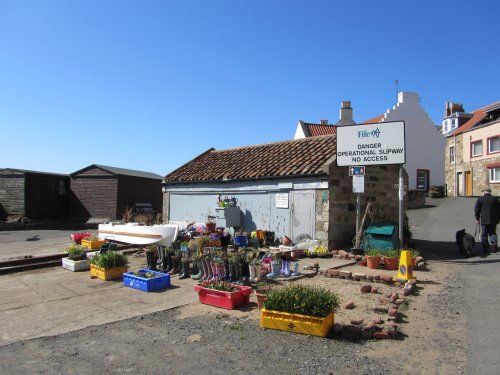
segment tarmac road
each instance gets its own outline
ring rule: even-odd
[[[498,355],[500,343],[497,336],[500,329],[500,321],[497,316],[500,309],[500,273],[498,268],[500,264],[500,252],[486,256],[481,253],[481,245],[477,241],[475,256],[465,259],[459,254],[455,241],[455,231],[465,228],[467,233],[474,235],[476,222],[474,217],[473,210],[476,198],[455,198],[450,197],[441,199],[427,199],[427,208],[407,211],[413,236],[419,246],[426,251],[427,255],[438,261],[449,263],[450,267],[454,267],[463,280],[465,304],[464,309],[467,316],[467,351],[469,368],[466,374],[498,374],[500,370],[500,356]]]

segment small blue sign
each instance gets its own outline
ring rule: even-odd
[[[363,166],[353,166],[349,167],[349,174],[350,176],[354,176],[365,175],[365,167]]]

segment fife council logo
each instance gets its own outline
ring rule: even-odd
[[[380,131],[378,127],[377,128],[371,131],[364,130],[362,131],[358,131],[358,139],[363,138],[379,138],[381,132]]]

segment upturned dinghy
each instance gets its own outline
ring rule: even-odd
[[[98,237],[102,240],[107,240],[136,245],[146,245],[169,246],[175,241],[178,233],[178,226],[174,224],[159,224],[150,226],[140,225],[136,223],[118,224],[109,223],[105,224],[99,224],[98,229]]]

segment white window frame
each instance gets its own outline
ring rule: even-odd
[[[450,146],[449,149],[449,160],[451,164],[454,164],[455,162],[455,146]]]
[[[500,182],[500,166],[495,167],[489,168],[489,182],[492,183],[496,183]]]
[[[471,142],[471,157],[475,157],[482,156],[483,154],[483,144],[482,140],[479,141]],[[475,151],[474,146],[478,146],[476,145],[480,145],[480,152],[478,153],[473,152]]]
[[[491,154],[500,152],[500,140],[500,136],[496,136],[488,139],[488,154]],[[499,148],[497,150],[493,150],[491,149],[492,143],[495,139],[496,140],[499,142],[498,146]]]

